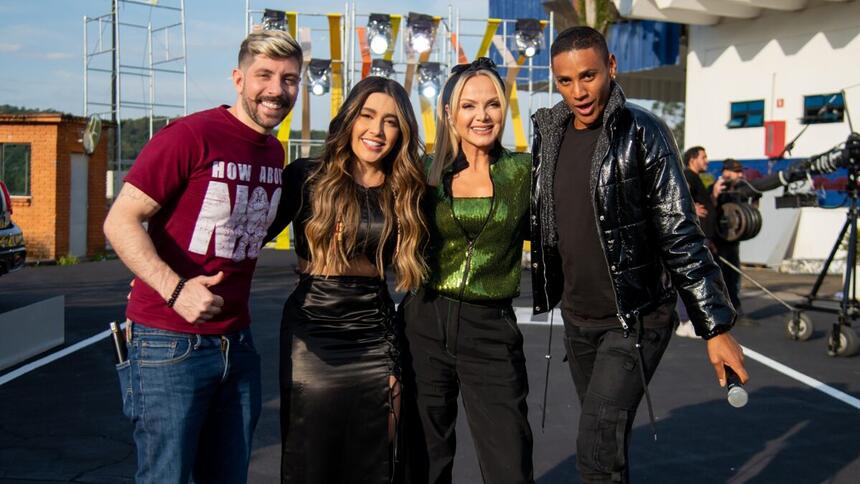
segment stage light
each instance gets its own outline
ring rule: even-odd
[[[519,19],[516,21],[515,40],[516,47],[518,52],[528,58],[532,57],[541,51],[544,41],[542,28],[539,20],[535,19]]]
[[[331,85],[331,60],[327,59],[311,59],[307,69],[307,79],[311,93],[317,96],[323,95],[329,92]]]
[[[410,53],[417,54],[421,54],[429,51],[432,49],[434,33],[433,24],[433,18],[428,15],[414,13],[410,12],[407,18],[407,25],[405,38],[407,49]]]
[[[440,64],[437,62],[420,63],[417,69],[417,83],[419,94],[428,99],[435,100],[440,91],[441,85],[440,77],[442,72]]]
[[[370,14],[367,27],[368,31],[369,46],[371,51],[375,54],[380,55],[384,54],[388,49],[391,43],[392,38],[391,21],[390,15],[384,14]]]
[[[262,30],[276,30],[287,31],[285,12],[271,9],[265,9],[262,20]]]
[[[378,76],[388,78],[393,78],[394,72],[393,62],[388,60],[382,59],[373,59],[371,66],[370,75],[374,76]]]

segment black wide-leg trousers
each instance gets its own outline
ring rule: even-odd
[[[404,375],[406,398],[404,437],[407,441],[406,467],[410,483],[450,483],[456,446],[455,428],[458,410],[457,397],[462,394],[466,416],[477,452],[481,472],[485,483],[500,484],[533,483],[532,451],[533,441],[527,414],[528,383],[523,352],[523,338],[509,301],[489,305],[471,304],[420,291],[407,297],[401,305],[401,312],[405,325]]]

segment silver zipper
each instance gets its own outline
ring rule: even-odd
[[[545,260],[545,254],[546,250],[543,246],[543,242],[542,231],[538,235],[539,239],[539,243],[541,247],[541,263],[543,264],[544,284],[544,308],[548,311],[552,311],[549,307],[548,284],[547,272],[547,268]],[[536,131],[535,138],[541,139],[540,135]],[[540,165],[543,165],[543,157],[541,157]],[[538,171],[540,171],[540,167],[539,165]],[[542,150],[543,148],[541,145],[540,147]]]
[[[629,327],[627,323],[624,319],[618,304],[618,296],[610,267],[609,261],[606,255],[606,246],[605,241],[602,235],[602,230],[599,223],[600,221],[595,203],[597,186],[596,182],[592,194],[592,206],[597,227],[597,234],[602,246],[602,252],[607,269],[608,274],[610,277],[610,283],[612,288],[615,301],[615,305],[617,310],[617,316],[623,328],[625,337],[629,336]],[[608,145],[606,151],[600,159],[602,164],[603,159],[608,155],[610,148]]]
[[[462,301],[468,276],[470,270],[471,262],[475,244],[475,240],[469,240],[467,245],[466,258],[464,266],[464,271],[460,286],[459,296],[458,300]]]

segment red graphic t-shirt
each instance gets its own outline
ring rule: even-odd
[[[264,236],[275,215],[281,194],[284,151],[279,141],[272,136],[258,133],[235,118],[224,106],[185,117],[171,123],[160,131],[145,146],[125,179],[160,204],[161,208],[148,222],[148,232],[160,258],[180,276],[187,278],[224,272],[224,280],[208,289],[224,299],[222,310],[213,320],[199,324],[190,324],[174,311],[156,291],[136,278],[127,308],[127,318],[151,327],[187,333],[220,334],[245,328],[250,324],[249,299],[251,281]]]

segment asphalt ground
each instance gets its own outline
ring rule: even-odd
[[[657,419],[658,441],[653,441],[644,404],[636,418],[630,456],[633,482],[676,483],[746,482],[769,483],[860,483],[860,410],[747,356],[746,363],[753,379],[746,387],[751,399],[746,407],[734,410],[726,401],[726,392],[717,385],[702,340],[674,338],[650,386]],[[112,483],[132,482],[136,461],[130,423],[123,417],[111,345],[107,338],[21,376],[0,386],[0,483],[65,482]],[[108,321],[122,319],[129,273],[117,260],[66,266],[31,267],[0,278],[0,312],[63,293],[66,299],[66,347],[106,330]],[[579,407],[563,354],[561,325],[555,324],[545,428],[541,429],[541,404],[544,386],[548,326],[521,318],[530,383],[529,409],[535,437],[535,479],[541,484],[579,483],[575,467],[575,440]],[[263,362],[263,412],[255,437],[250,483],[273,483],[278,481],[280,440],[278,426],[278,330],[282,305],[295,282],[293,253],[266,250],[259,261],[251,300],[254,336]],[[742,298],[753,325],[736,327],[733,334],[744,346],[849,395],[860,399],[860,358],[827,357],[824,333],[836,316],[810,312],[817,329],[811,341],[794,342],[785,337],[785,308],[746,283]],[[458,452],[454,471],[456,483],[482,482],[464,412],[458,423]],[[759,269],[749,271],[771,289],[790,299],[809,292],[814,276],[787,275]],[[530,308],[529,273],[523,272],[523,293],[515,305]],[[832,294],[838,290],[838,278],[828,277],[821,294]],[[1,373],[1,377],[46,355],[41,355]]]

